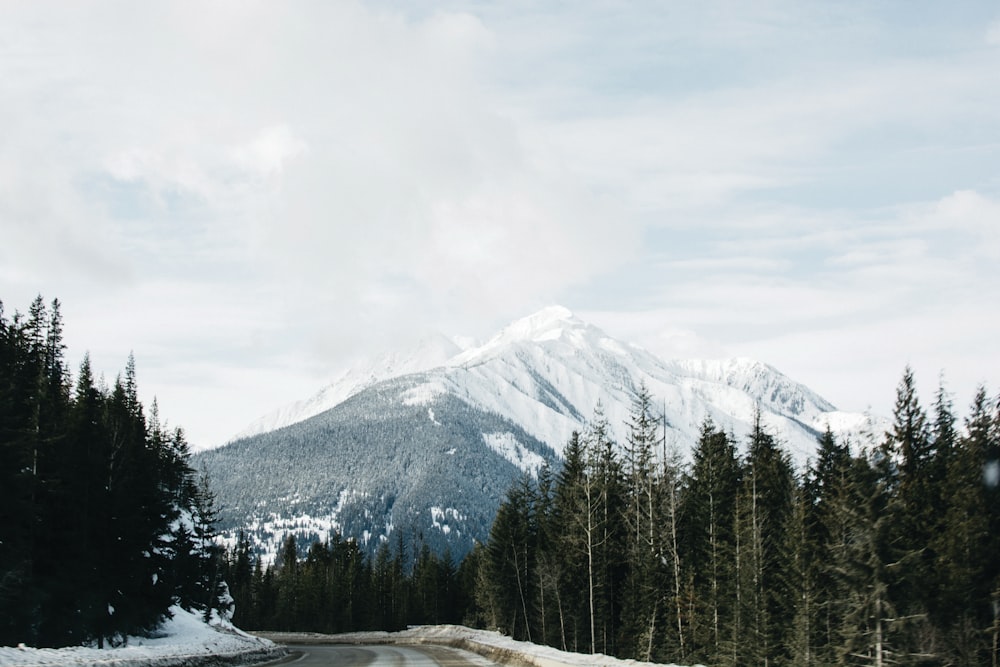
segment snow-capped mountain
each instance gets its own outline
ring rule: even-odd
[[[367,366],[356,366],[313,397],[260,420],[224,447],[199,455],[214,479],[229,526],[251,525],[270,551],[289,529],[307,537],[323,537],[334,529],[373,546],[398,529],[439,549],[448,546],[459,556],[485,535],[506,490],[523,471],[534,472],[546,461],[555,463],[573,430],[583,430],[600,404],[619,442],[624,442],[628,416],[637,386],[645,383],[663,413],[666,438],[686,456],[706,418],[731,431],[742,444],[759,407],[764,425],[781,440],[799,466],[815,451],[817,437],[827,426],[844,435],[862,430],[866,416],[838,412],[829,402],[765,364],[747,359],[665,361],[636,346],[614,339],[560,307],[552,307],[512,323],[483,344],[463,349],[446,337],[432,338],[406,354],[388,355]]]
[[[331,383],[310,398],[289,404],[259,418],[229,440],[230,442],[281,428],[304,420],[333,408],[351,396],[383,380],[426,370],[443,365],[462,350],[457,342],[439,334],[426,337],[410,350],[388,352],[369,360],[362,360],[345,370]]]
[[[643,381],[659,402],[678,445],[693,443],[706,416],[740,437],[749,429],[756,407],[760,404],[765,424],[779,436],[800,465],[815,450],[815,436],[829,425],[836,433],[854,433],[864,426],[866,415],[841,412],[817,394],[764,363],[742,358],[715,360],[663,360],[634,345],[616,340],[556,305],[516,321],[483,344],[461,349],[457,343],[443,335],[427,338],[406,353],[394,352],[353,366],[311,398],[290,405],[259,419],[234,437],[233,441],[297,423],[335,407],[346,399],[384,380],[432,370],[426,384],[405,399],[411,402],[447,393],[510,419],[559,453],[572,432],[583,428],[600,402],[620,441],[624,438],[624,428],[636,387]]]

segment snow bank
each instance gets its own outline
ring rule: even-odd
[[[242,665],[277,658],[284,654],[284,649],[267,640],[247,634],[214,615],[210,625],[203,622],[202,617],[175,606],[170,609],[173,618],[167,621],[154,638],[130,637],[126,647],[103,649],[84,647],[70,647],[58,649],[40,649],[24,647],[0,647],[0,667],[15,667],[95,665],[111,667],[214,667],[218,665]]]
[[[475,653],[500,664],[540,667],[677,667],[679,666],[620,659],[600,654],[591,655],[567,652],[550,647],[537,645],[529,642],[516,641],[497,632],[471,629],[463,626],[443,625],[439,626],[415,626],[400,632],[361,632],[332,635],[324,635],[312,633],[267,633],[268,637],[277,642],[293,644],[320,644],[329,643],[352,644],[434,644],[450,646]]]

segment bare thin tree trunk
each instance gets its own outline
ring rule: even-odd
[[[876,608],[875,647],[875,667],[884,667],[883,642],[883,625],[881,605],[881,594],[876,599]]]
[[[588,488],[586,489],[587,505],[587,517],[586,542],[588,566],[588,586],[589,608],[591,643],[590,650],[591,654],[596,653],[595,601],[594,566],[593,522],[592,517],[592,492],[588,483]]]
[[[542,571],[542,567],[538,567],[539,575],[540,614],[541,616],[541,629],[542,635],[541,640],[542,644],[547,644],[548,640],[546,630],[545,592],[545,584]]]
[[[735,545],[735,571],[736,593],[736,604],[734,614],[732,645],[732,665],[738,665],[738,650],[742,621],[742,584],[741,579],[742,575],[741,546],[739,516],[740,509],[739,504],[740,497],[737,493],[734,523]]]
[[[562,607],[560,588],[559,590],[558,581],[555,588],[558,613],[560,625],[561,647],[563,651],[568,651],[567,647],[565,625],[563,606]]]
[[[675,608],[680,656],[682,661],[686,655],[686,649],[683,628],[683,623],[681,587],[680,556],[678,541],[676,485],[671,479],[670,486],[670,528],[674,583]]]
[[[658,602],[654,600],[653,610],[650,616],[650,623],[648,631],[648,638],[646,651],[644,659],[647,663],[652,661],[653,640],[655,632],[655,621]]]
[[[531,639],[530,620],[527,611],[525,597],[521,581],[520,572],[520,567],[518,563],[518,555],[516,545],[512,545],[512,549],[514,554],[514,560],[516,579],[525,623],[527,639],[530,643]]]

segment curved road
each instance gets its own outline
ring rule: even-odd
[[[382,645],[361,646],[349,645],[288,645],[291,655],[279,664],[295,667],[485,667],[497,664],[480,656],[454,648],[428,645],[414,646]]]

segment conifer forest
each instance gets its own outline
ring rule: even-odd
[[[8,320],[0,303],[0,627],[0,645],[65,646],[92,643],[100,647],[121,645],[130,636],[152,633],[175,604],[205,613],[227,612],[231,602],[222,577],[223,551],[214,540],[215,509],[212,494],[190,465],[188,448],[182,429],[166,430],[154,404],[147,412],[138,400],[134,360],[130,354],[124,372],[110,386],[94,376],[86,356],[72,383],[64,358],[63,325],[58,299],[47,306],[40,296],[31,305],[27,317],[15,312]]]
[[[214,539],[215,508],[209,482],[192,470],[182,430],[165,430],[154,406],[147,412],[137,399],[133,359],[110,387],[94,378],[86,359],[72,382],[64,361],[58,300],[47,306],[38,298],[26,316],[0,317],[0,643],[29,640],[45,646],[122,641],[127,634],[152,631],[173,603],[210,613],[232,611],[234,624],[245,629],[339,632],[363,629],[400,629],[409,624],[456,623],[499,630],[513,637],[566,650],[685,665],[737,666],[848,665],[992,665],[1000,659],[1000,403],[980,387],[963,417],[942,386],[928,408],[918,399],[913,371],[903,371],[889,428],[848,442],[826,429],[805,469],[799,469],[758,415],[749,437],[739,439],[708,419],[687,457],[666,439],[655,397],[642,385],[635,393],[625,442],[615,442],[599,404],[588,427],[567,441],[561,466],[526,475],[511,488],[497,513],[489,538],[458,563],[447,553],[435,553],[416,535],[395,534],[371,555],[357,543],[337,537],[306,545],[289,537],[273,563],[260,558],[246,536],[225,549]]]

